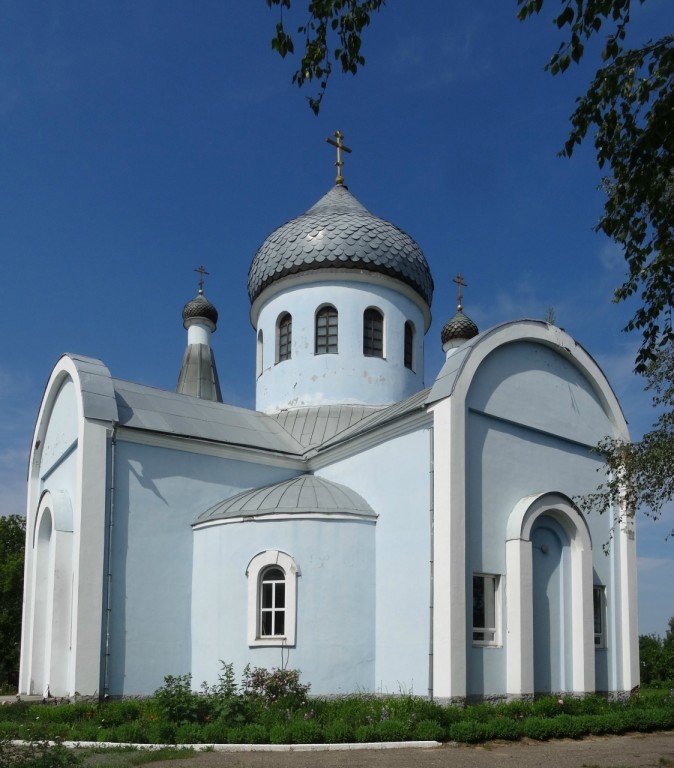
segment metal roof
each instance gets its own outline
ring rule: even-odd
[[[126,427],[207,440],[219,443],[243,446],[301,456],[303,447],[272,418],[263,413],[186,395],[119,380],[113,379],[114,391],[117,404],[119,424]]]
[[[313,447],[321,444],[375,412],[382,410],[382,406],[346,405],[324,405],[322,406],[306,407],[283,410],[270,415],[305,448]]]
[[[347,515],[376,518],[376,515],[368,503],[358,494],[348,487],[314,475],[304,474],[289,480],[262,488],[247,491],[220,502],[201,514],[195,521],[195,525],[211,521],[245,517],[254,518],[275,515],[302,514]]]
[[[434,286],[428,263],[419,245],[407,234],[389,222],[372,214],[342,185],[337,185],[304,214],[278,228],[267,237],[253,258],[248,277],[248,290],[251,302],[270,284],[286,276],[315,269],[357,269],[386,274],[400,280],[415,289],[427,303],[431,304]]]
[[[222,397],[213,350],[208,344],[189,344],[186,348],[183,359],[176,389],[178,393],[190,395],[207,400],[222,402]]]
[[[332,439],[327,439],[315,449],[320,450],[335,445],[364,433],[372,431],[383,425],[405,416],[415,411],[420,411],[424,409],[431,389],[427,388],[397,403],[380,409],[337,434]]]

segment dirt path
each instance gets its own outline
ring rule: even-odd
[[[504,742],[493,742],[475,747],[460,745],[448,745],[427,749],[388,749],[308,752],[301,751],[281,752],[251,752],[239,753],[217,752],[195,753],[193,758],[150,763],[148,768],[339,768],[487,768],[504,765],[514,768],[558,768],[663,768],[674,765],[674,731],[654,734],[634,734],[622,736],[589,738],[581,741],[561,740],[546,742],[523,741],[514,743]]]

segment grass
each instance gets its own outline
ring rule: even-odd
[[[518,701],[495,705],[484,703],[466,707],[444,706],[408,694],[388,697],[361,695],[331,699],[309,698],[309,686],[299,682],[299,673],[292,670],[255,670],[244,673],[244,682],[238,686],[227,664],[218,685],[194,693],[189,676],[167,678],[164,686],[150,699],[101,702],[84,702],[56,706],[19,702],[0,707],[0,742],[16,738],[34,742],[49,740],[179,745],[184,744],[243,743],[301,744],[306,743],[360,743],[417,740],[475,744],[497,739],[514,741],[523,738],[542,740],[674,729],[674,699],[668,688],[650,689],[623,701],[611,702],[595,695],[581,698],[544,696],[534,701]],[[158,752],[139,752],[141,763],[159,760]]]
[[[167,761],[195,757],[199,754],[188,748],[182,747],[169,747],[153,750],[140,750],[133,748],[122,747],[118,748],[94,749],[83,750],[79,755],[80,768],[129,768],[133,766],[139,766],[161,761]]]

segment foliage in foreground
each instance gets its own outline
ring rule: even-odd
[[[664,638],[653,634],[639,636],[639,650],[641,669],[641,677],[642,683],[658,686],[668,685],[667,681],[674,681],[674,617],[670,617],[668,629]]]
[[[606,458],[605,479],[596,492],[576,501],[584,513],[601,512],[610,507],[618,511],[615,522],[618,526],[623,523],[622,515],[632,516],[637,509],[654,518],[658,518],[664,505],[674,497],[674,475],[671,470],[674,465],[674,345],[668,344],[647,367],[647,388],[653,392],[653,405],[661,412],[654,425],[638,442],[630,443],[608,437],[599,444],[598,449]]]
[[[13,692],[16,688],[18,682],[21,623],[25,537],[25,519],[17,515],[0,516],[0,693],[4,691]]]
[[[329,699],[309,698],[309,686],[301,683],[298,670],[246,669],[241,684],[236,683],[231,665],[224,665],[219,682],[214,687],[202,686],[200,693],[192,690],[190,676],[169,676],[152,698],[101,703],[87,702],[57,706],[21,702],[0,708],[0,739],[91,741],[98,742],[175,744],[248,743],[294,744],[309,743],[359,743],[414,740],[453,741],[472,743],[495,739],[517,740],[523,737],[542,739],[674,729],[674,697],[666,690],[656,690],[615,703],[594,695],[583,699],[544,697],[532,702],[519,701],[495,705],[485,703],[467,707],[445,706],[409,695],[384,697],[361,695]]]

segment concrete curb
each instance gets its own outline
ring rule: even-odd
[[[60,742],[65,748],[117,748],[121,749],[128,748],[154,751],[166,748],[181,749],[198,752],[202,751],[225,752],[309,752],[332,751],[374,750],[399,749],[424,749],[440,747],[442,743],[435,741],[377,742],[363,743],[307,744],[180,744],[141,744],[109,742],[73,741]],[[17,746],[26,745],[32,742],[21,740],[12,740],[12,744]],[[48,745],[53,745],[57,742],[47,741]]]

